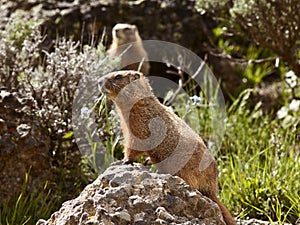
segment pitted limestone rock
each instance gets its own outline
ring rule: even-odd
[[[221,213],[217,205],[199,192],[192,189],[180,178],[165,174],[158,174],[149,172],[149,168],[137,164],[135,165],[115,165],[111,166],[91,184],[86,187],[78,197],[63,204],[60,210],[54,213],[48,221],[42,220],[38,221],[37,225],[72,224],[156,224],[224,224]]]

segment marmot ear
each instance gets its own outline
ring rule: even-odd
[[[135,73],[133,76],[133,80],[136,80],[140,78],[142,76],[138,73]]]
[[[132,25],[132,28],[135,32],[137,29],[136,25]]]

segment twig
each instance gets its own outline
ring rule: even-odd
[[[167,101],[166,105],[169,106],[173,103],[175,99],[181,90],[182,88],[182,80],[180,79],[179,78],[178,87],[174,93],[172,97],[169,101]]]
[[[226,53],[215,53],[211,51],[209,53],[214,56],[227,59],[243,64],[247,64],[252,63],[259,64],[272,61],[276,61],[276,60],[281,57],[275,56],[277,57],[272,57],[260,59],[242,59],[234,58],[230,55]]]
[[[206,62],[202,61],[201,65],[200,65],[195,73],[191,76],[189,78],[183,85],[182,82],[183,79],[179,79],[178,86],[178,87],[174,93],[172,97],[168,102],[167,100],[167,105],[171,105],[174,101],[175,99],[178,95],[181,90],[185,87],[193,80],[199,75],[205,64],[205,63]],[[180,69],[179,73],[182,74],[182,72]],[[181,77],[183,78],[183,74]]]
[[[190,82],[196,78],[199,73],[200,75],[200,73],[203,68],[205,64],[205,63],[206,62],[202,61],[201,65],[200,65],[195,73],[191,76],[189,78],[183,85],[183,87],[186,87],[189,83]]]
[[[145,58],[144,56],[139,64],[138,69],[139,73],[145,60]]]

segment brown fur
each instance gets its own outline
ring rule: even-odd
[[[222,212],[224,220],[227,225],[232,225],[237,224],[226,208],[217,198],[217,178],[218,174],[216,162],[210,154],[201,138],[181,119],[162,104],[158,100],[154,95],[147,79],[141,73],[133,71],[117,71],[109,74],[101,79],[101,85],[103,92],[107,93],[108,97],[114,101],[121,119],[122,130],[125,140],[125,156],[124,160],[131,162],[136,160],[138,156],[145,153],[150,156],[152,162],[156,164],[160,173],[168,173],[176,175],[182,178],[193,188],[197,189],[203,194],[211,199],[218,204]]]
[[[148,75],[150,66],[148,61],[148,57],[146,52],[142,44],[142,40],[140,36],[137,28],[135,25],[125,24],[116,24],[112,31],[112,43],[110,47],[109,52],[111,57],[121,56],[121,65],[122,69],[127,70],[134,70],[138,71],[141,61],[142,63],[140,70],[143,74]],[[131,47],[127,49],[129,43],[133,43]],[[134,61],[137,63],[132,63]]]

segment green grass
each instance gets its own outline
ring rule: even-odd
[[[245,91],[241,96],[228,110],[228,116],[226,134],[224,139],[222,148],[223,154],[217,159],[220,166],[220,185],[222,190],[221,197],[222,201],[237,215],[241,218],[258,218],[264,220],[295,223],[296,219],[300,217],[300,168],[299,141],[296,140],[296,130],[299,129],[299,121],[284,129],[280,120],[274,119],[267,115],[263,115],[258,107],[252,110],[248,109],[246,104],[250,95],[250,91]]]
[[[14,198],[6,201],[4,205],[0,206],[0,225],[25,225],[35,224],[39,218],[49,218],[51,214],[57,207],[57,203],[55,199],[50,197],[51,191],[47,188],[47,181],[44,186],[38,189],[33,192],[29,193],[26,192],[29,174],[26,172],[24,184],[22,190],[20,194]]]
[[[300,216],[300,148],[299,137],[296,136],[300,125],[300,119],[296,112],[294,115],[288,115],[294,117],[293,122],[286,125],[285,119],[279,120],[271,113],[268,115],[263,114],[260,108],[261,104],[257,104],[254,108],[250,109],[249,106],[252,90],[248,89],[241,93],[239,97],[229,106],[227,106],[226,130],[220,147],[215,156],[218,162],[219,168],[219,175],[220,197],[222,201],[236,217],[243,219],[255,218],[273,222],[277,221],[281,224],[285,222],[294,223]],[[209,139],[213,136],[209,132],[219,132],[212,127],[210,127],[212,120],[209,108],[205,107],[198,107],[191,103],[175,106],[177,113],[189,123],[191,127],[203,137]]]

